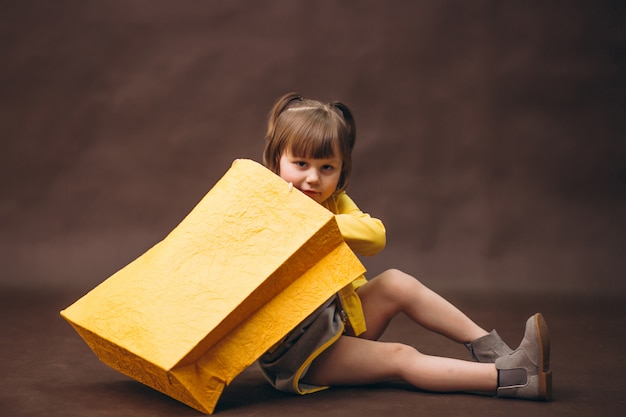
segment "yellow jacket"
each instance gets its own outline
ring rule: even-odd
[[[345,241],[352,250],[359,255],[368,256],[375,255],[385,247],[386,241],[386,231],[382,222],[361,211],[354,202],[345,192],[341,193],[326,200],[322,205],[336,215],[336,220]],[[367,282],[365,277],[361,276],[340,291],[338,295],[343,307],[342,316],[347,332],[357,336],[367,330],[360,300],[356,292],[358,288]]]

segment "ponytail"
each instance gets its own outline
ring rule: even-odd
[[[293,93],[288,93],[278,99],[272,108],[269,114],[268,129],[266,136],[266,140],[268,140],[274,136],[276,126],[276,122],[281,113],[287,109],[294,101],[303,101],[303,97],[300,93],[291,92]]]
[[[328,104],[333,107],[339,111],[346,124],[348,131],[348,143],[351,152],[354,148],[356,137],[356,126],[353,115],[349,109],[346,105],[338,101],[334,101]]]

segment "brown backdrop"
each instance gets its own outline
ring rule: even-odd
[[[107,1],[3,2],[0,8],[0,135],[3,144],[0,154],[0,253],[2,286],[90,289],[166,235],[238,157],[260,160],[267,111],[278,96],[293,89],[315,98],[342,100],[352,108],[359,124],[354,177],[350,192],[362,209],[382,219],[388,228],[388,247],[380,256],[364,260],[372,275],[391,265],[411,272],[439,290],[486,290],[529,292],[625,292],[624,248],[625,169],[624,77],[624,2],[516,1],[271,1]]]
[[[0,409],[6,416],[90,417],[95,416],[198,416],[197,412],[102,365],[58,312],[165,236],[225,172],[235,158],[261,159],[266,115],[277,96],[293,89],[320,99],[340,99],[351,107],[359,123],[354,177],[349,192],[363,209],[384,220],[388,230],[388,249],[364,261],[372,276],[386,267],[398,267],[420,277],[487,329],[495,328],[511,346],[518,346],[528,315],[543,311],[551,330],[555,401],[548,403],[497,400],[472,394],[434,394],[395,385],[333,389],[300,398],[273,391],[255,366],[250,367],[227,388],[216,409],[220,416],[469,416],[623,416],[626,403],[624,396],[626,305],[626,249],[625,1],[582,1],[436,0],[376,1],[284,0],[250,1],[22,0],[0,2],[0,328]],[[382,339],[407,343],[426,353],[468,359],[466,348],[416,326],[401,315],[393,320]]]

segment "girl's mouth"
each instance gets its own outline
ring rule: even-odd
[[[317,202],[319,202],[318,200],[320,197],[320,193],[315,191],[309,190],[302,191],[306,196]]]

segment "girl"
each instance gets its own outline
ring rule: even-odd
[[[305,394],[332,386],[367,384],[400,380],[421,389],[435,391],[460,391],[494,393],[498,396],[548,401],[551,396],[550,345],[548,328],[540,312],[528,319],[523,340],[514,352],[501,339],[495,330],[488,333],[455,307],[411,276],[397,270],[391,269],[368,281],[363,276],[328,301],[259,360],[263,372],[272,385],[283,391]],[[347,244],[359,255],[377,254],[385,245],[385,230],[381,221],[361,211],[345,192],[349,182],[352,164],[351,156],[356,136],[354,119],[348,107],[338,102],[324,103],[291,93],[279,98],[270,113],[264,156],[265,165],[296,188],[335,214],[339,228]],[[424,355],[408,345],[377,341],[393,317],[402,312],[420,325],[467,346],[473,361],[468,361]]]

